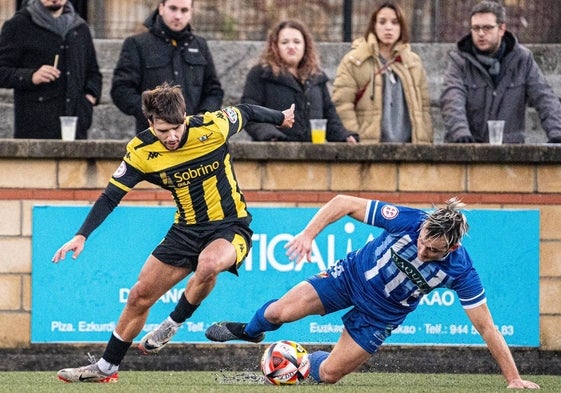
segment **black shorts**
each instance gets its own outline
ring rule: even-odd
[[[236,261],[229,270],[231,272],[237,275],[237,269],[242,264],[248,253],[251,247],[251,239],[253,232],[247,223],[238,220],[230,223],[223,222],[218,225],[193,225],[173,224],[163,240],[153,251],[152,255],[164,263],[174,266],[190,268],[195,272],[198,262],[198,256],[208,244],[217,239],[224,239],[230,242],[236,248]]]

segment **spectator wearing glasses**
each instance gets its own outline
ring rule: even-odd
[[[504,6],[492,1],[482,1],[473,7],[470,18],[471,33],[460,39],[455,50],[450,52],[448,66],[444,76],[444,84],[440,99],[441,111],[446,131],[445,141],[457,143],[486,143],[488,140],[487,120],[505,120],[503,143],[525,143],[525,105],[530,105],[538,111],[542,127],[546,132],[549,143],[561,143],[561,103],[548,83],[529,49],[519,44],[514,34],[506,30]]]

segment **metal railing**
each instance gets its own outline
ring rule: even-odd
[[[268,30],[277,20],[288,18],[298,18],[307,24],[317,41],[335,42],[352,39],[362,35],[367,26],[371,12],[379,0],[219,0],[195,0],[194,5],[195,12],[192,24],[197,33],[211,40],[264,40]],[[475,2],[462,0],[402,0],[401,3],[407,15],[413,42],[454,42],[468,32],[470,10]],[[159,0],[71,0],[87,10],[87,19],[96,38],[124,38],[143,29],[142,23],[152,10],[156,9]],[[507,9],[507,28],[515,33],[522,43],[561,43],[561,0],[504,0],[503,3]],[[0,0],[0,25],[15,13],[17,0]]]

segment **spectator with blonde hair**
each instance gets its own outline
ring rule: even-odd
[[[426,73],[419,56],[410,50],[408,30],[402,9],[395,1],[383,1],[372,13],[369,24],[364,36],[353,42],[351,51],[345,55],[339,65],[334,83],[333,100],[345,127],[357,130],[363,142],[398,142],[431,143],[433,139],[433,133]]]
[[[311,141],[310,119],[327,119],[327,141],[357,143],[358,135],[346,129],[337,114],[327,86],[328,78],[320,67],[319,57],[313,39],[306,26],[298,20],[287,20],[279,23],[269,32],[267,43],[258,64],[251,69],[247,76],[241,101],[244,103],[261,105],[273,109],[285,108],[295,103],[295,123],[291,129],[280,129],[271,124],[249,122],[244,128],[254,141],[295,141],[306,142]]]

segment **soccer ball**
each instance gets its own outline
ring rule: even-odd
[[[261,369],[265,377],[266,382],[276,385],[293,385],[299,383],[308,377],[310,370],[310,365],[307,352],[305,348],[296,342],[287,340],[283,340],[272,344],[266,349],[261,359]]]

